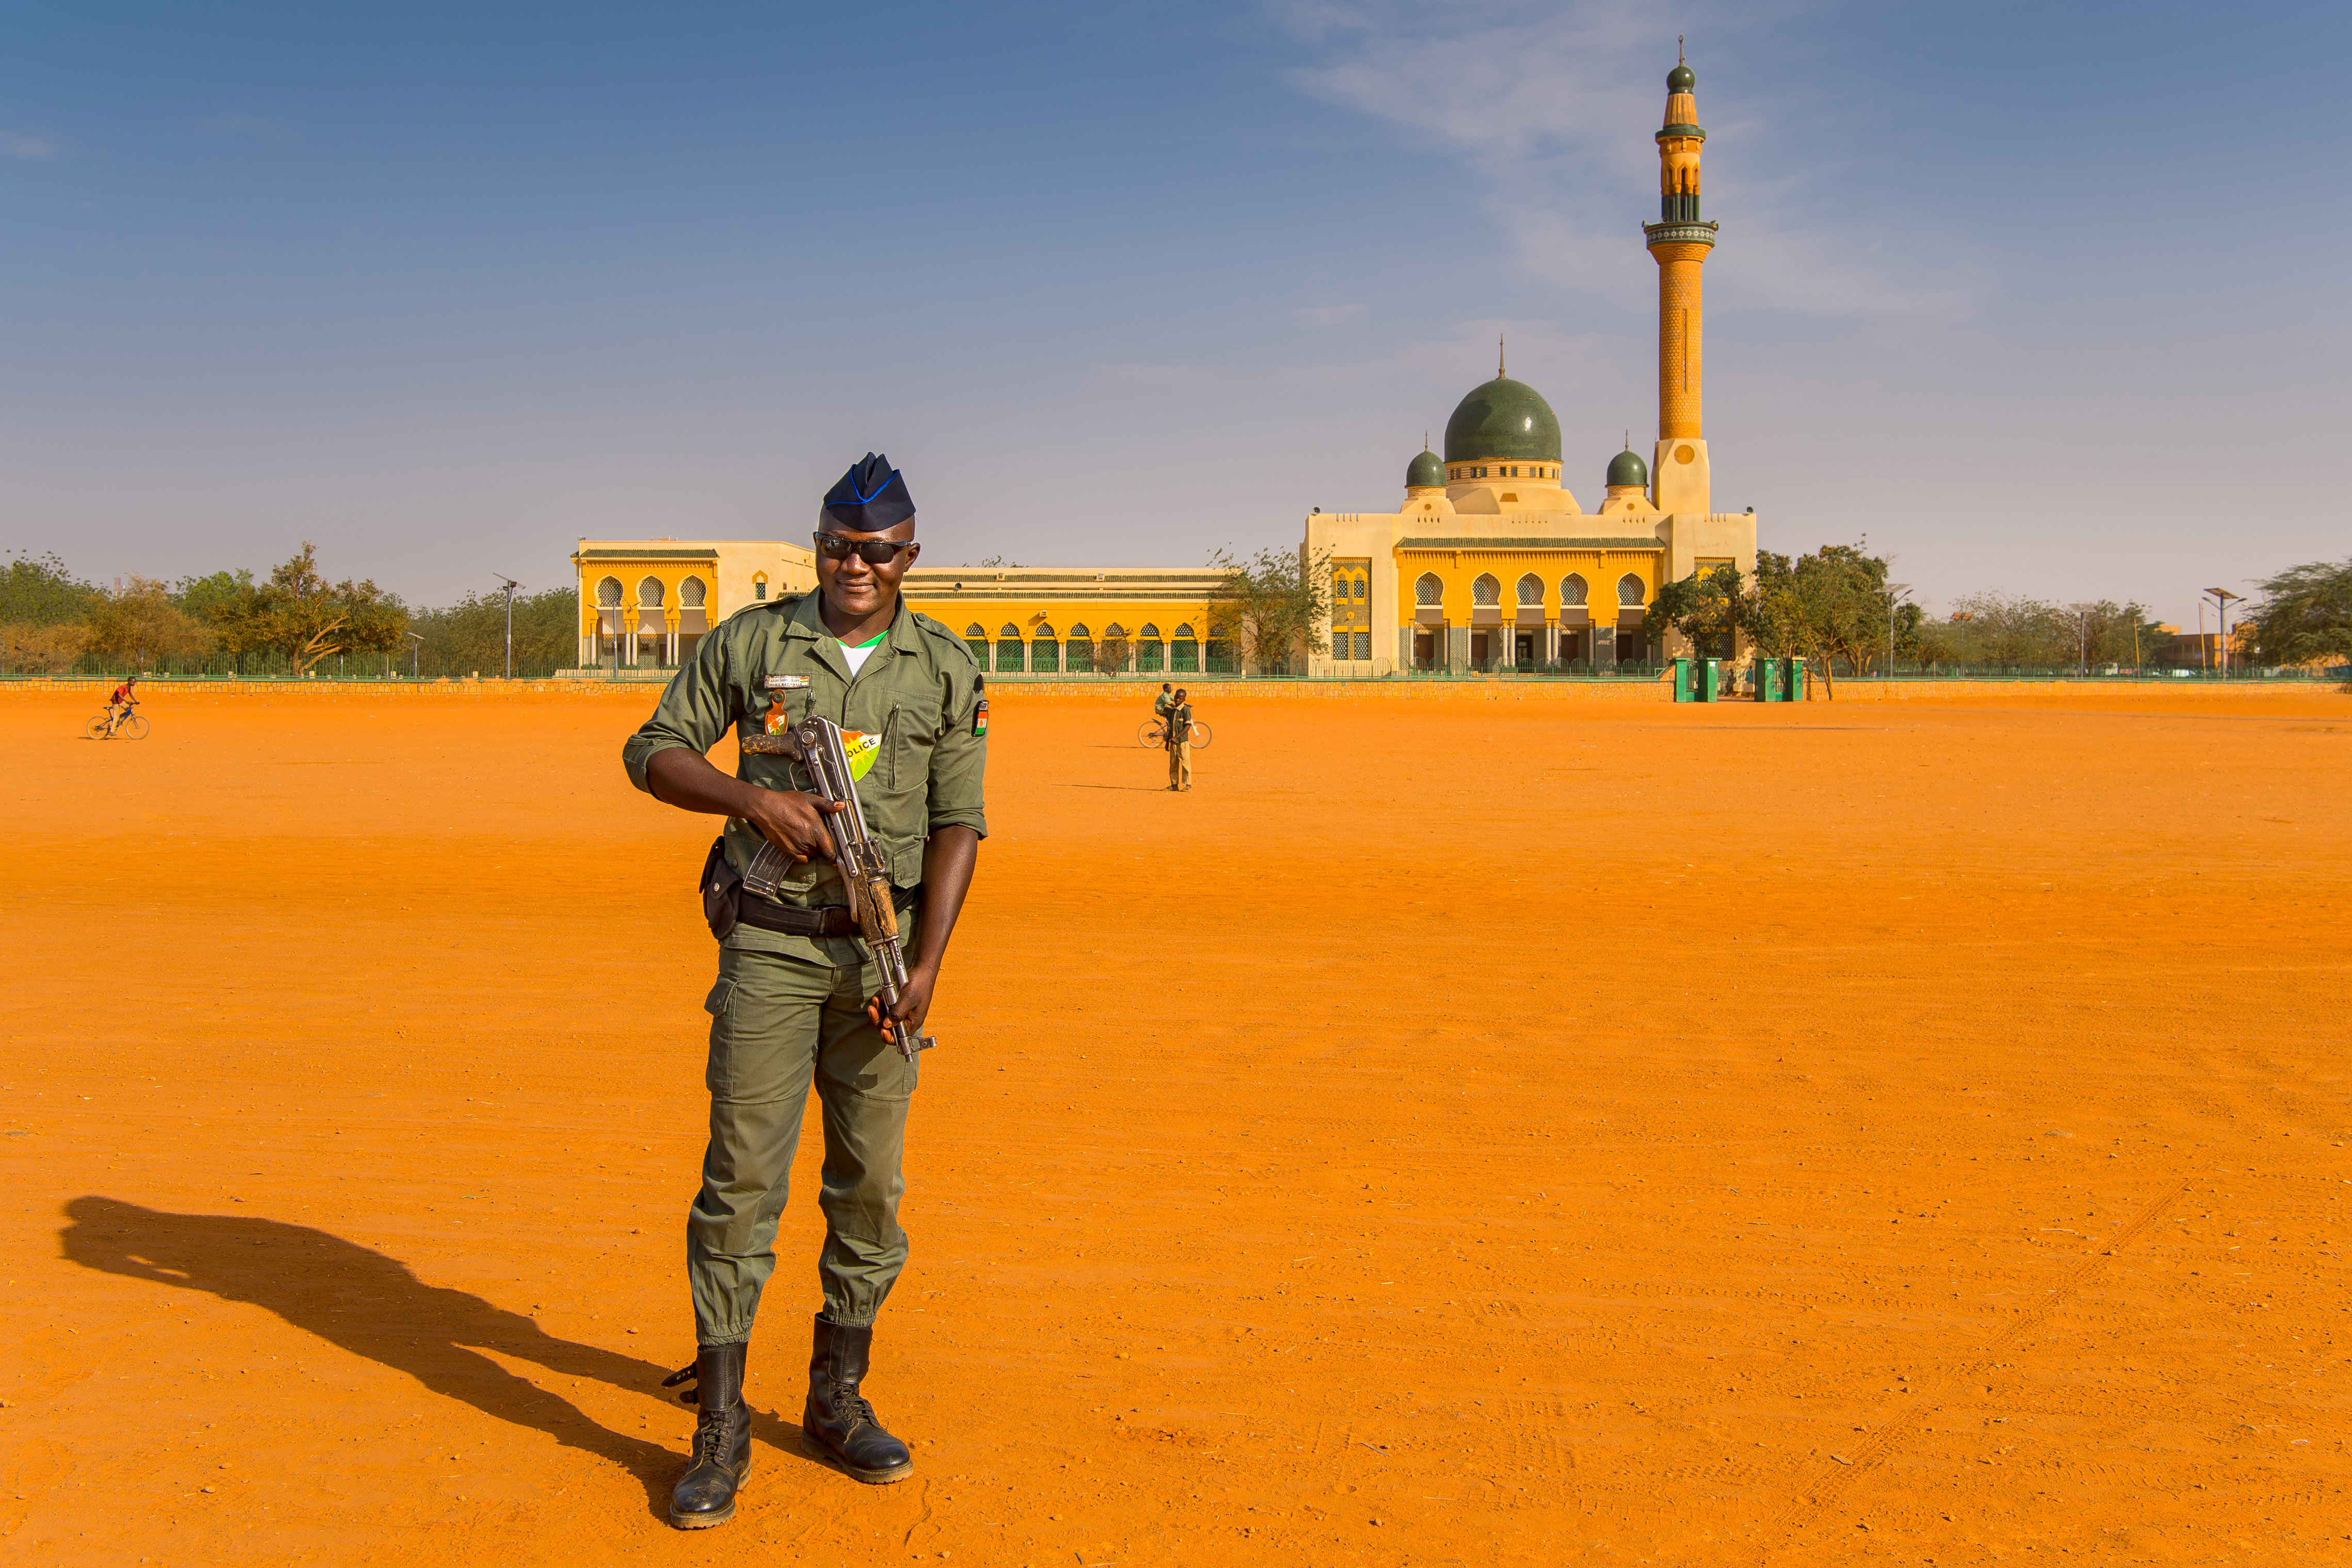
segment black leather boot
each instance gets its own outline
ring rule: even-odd
[[[885,1485],[911,1476],[911,1457],[906,1445],[881,1427],[872,1405],[859,1394],[859,1385],[868,1367],[872,1339],[871,1326],[856,1328],[835,1324],[820,1314],[814,1321],[814,1342],[810,1371],[810,1388],[802,1423],[810,1448],[861,1481]]]
[[[740,1343],[698,1346],[696,1363],[664,1380],[665,1388],[692,1380],[698,1386],[678,1395],[682,1401],[699,1405],[699,1414],[688,1467],[673,1489],[668,1519],[675,1527],[688,1530],[712,1527],[727,1522],[735,1513],[737,1494],[751,1467],[750,1413],[741,1394],[748,1345]]]

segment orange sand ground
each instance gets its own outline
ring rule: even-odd
[[[6,748],[0,1141],[0,1535],[8,1563],[1636,1563],[2352,1562],[2346,1274],[2346,918],[2352,913],[2352,699],[2334,694],[1748,706],[1213,699],[1194,798],[1168,801],[1127,706],[1021,690],[997,700],[992,839],[940,1005],[911,1143],[910,1268],[884,1319],[873,1396],[919,1454],[916,1480],[873,1489],[804,1459],[794,1446],[816,1230],[808,1148],[753,1369],[758,1464],[735,1524],[687,1536],[661,1521],[692,1415],[655,1385],[691,1355],[680,1228],[700,1145],[700,1003],[712,963],[689,890],[712,828],[629,791],[616,752],[651,693],[377,698],[365,691],[156,695],[144,743],[79,740],[86,692],[0,699]]]

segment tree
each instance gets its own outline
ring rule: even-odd
[[[0,672],[19,674],[35,673],[62,673],[71,671],[87,648],[87,627],[71,624],[47,625],[0,624]]]
[[[5,570],[0,572],[0,626],[17,627],[66,626],[81,622],[102,592],[93,585],[72,576],[60,558],[50,552],[37,556],[13,550]]]
[[[1727,657],[1731,637],[1741,624],[1740,608],[1745,593],[1743,579],[1736,566],[1720,565],[1662,585],[1644,619],[1653,637],[1669,629],[1688,637],[1695,653],[1702,657]],[[1709,655],[1708,648],[1726,647],[1724,656]]]
[[[1318,552],[1313,555],[1263,549],[1245,562],[1223,550],[1213,553],[1209,563],[1223,572],[1223,581],[1213,591],[1207,613],[1207,637],[1228,644],[1238,665],[1255,667],[1259,673],[1286,673],[1291,658],[1321,653],[1328,647],[1328,626],[1330,610],[1328,552]]]
[[[452,606],[418,612],[405,627],[425,638],[418,651],[418,666],[424,674],[458,674],[504,668],[507,608],[504,593],[468,594]],[[530,595],[518,595],[513,603],[514,660],[517,675],[548,673],[577,663],[581,610],[576,587],[565,586]]]
[[[314,545],[306,541],[299,553],[275,568],[268,581],[248,595],[225,605],[215,615],[213,629],[230,652],[273,651],[292,661],[298,675],[339,652],[389,651],[403,643],[408,615],[397,598],[377,588],[372,580],[329,584],[318,569]]]
[[[204,577],[183,576],[171,591],[172,601],[184,612],[207,626],[249,603],[257,591],[250,570],[217,571]]]
[[[1990,665],[2003,668],[2041,667],[2074,662],[2076,640],[2063,613],[2047,603],[2022,595],[2011,595],[1990,590],[1955,599],[1955,616],[1941,632],[1937,651],[1960,663]]]
[[[1851,545],[1826,545],[1815,553],[1793,558],[1759,551],[1755,589],[1737,604],[1736,617],[1768,657],[1803,657],[1822,679],[1829,699],[1834,700],[1835,662],[1843,658],[1853,673],[1862,674],[1885,651],[1889,613],[1888,563]]]
[[[1108,674],[1122,674],[1135,656],[1135,644],[1123,630],[1113,630],[1097,640],[1094,654],[1094,668],[1097,672]]]
[[[101,594],[92,604],[87,618],[87,649],[105,658],[120,658],[139,668],[148,668],[152,660],[167,655],[196,655],[207,650],[213,639],[205,627],[178,605],[162,582],[133,575],[126,587],[110,595]]]
[[[2026,596],[1986,591],[1958,598],[1951,619],[1922,629],[1923,655],[1938,662],[2016,668],[2126,665],[2137,667],[2153,663],[2169,639],[2137,602],[2081,601],[2061,607]]]
[[[2252,644],[2259,658],[2269,663],[2291,666],[2333,663],[2352,664],[2352,558],[2341,563],[2314,563],[2289,568],[2261,584],[2263,597],[2250,613],[2253,626]]]

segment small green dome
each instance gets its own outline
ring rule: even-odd
[[[1444,487],[1446,483],[1446,473],[1443,462],[1434,452],[1425,449],[1412,459],[1409,465],[1405,481],[1408,488]]]
[[[1695,90],[1695,75],[1685,64],[1679,64],[1668,75],[1667,83],[1669,93],[1689,93]]]
[[[1606,481],[1608,487],[1647,487],[1648,470],[1643,458],[1630,448],[1613,457],[1608,465]]]
[[[1500,375],[1479,385],[1463,399],[1449,419],[1445,431],[1444,459],[1448,463],[1488,458],[1558,462],[1561,456],[1561,438],[1557,417],[1546,400],[1530,386]]]

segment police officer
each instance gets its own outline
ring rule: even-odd
[[[747,606],[706,637],[623,752],[631,782],[667,805],[729,818],[705,881],[728,889],[717,980],[708,994],[709,1133],[699,1188],[687,1216],[687,1268],[698,1349],[691,1374],[700,1412],[689,1466],[672,1492],[670,1521],[685,1529],[729,1520],[751,1458],[744,1367],[809,1089],[820,1097],[825,1154],[818,1202],[826,1222],[803,1431],[811,1450],[862,1481],[892,1483],[911,1474],[911,1456],[861,1394],[877,1316],[906,1259],[908,1241],[898,1223],[903,1139],[918,1070],[879,1032],[878,976],[832,867],[823,802],[794,788],[787,758],[746,753],[730,778],[704,756],[730,728],[746,736],[820,714],[841,725],[864,767],[856,788],[869,827],[890,864],[909,978],[894,1015],[919,1036],[984,835],[985,697],[982,675],[960,636],[905,605],[898,583],[917,558],[914,506],[902,476],[871,453],[824,497],[815,535],[818,592]],[[765,839],[796,862],[772,900],[735,884]]]
[[[1191,753],[1192,747],[1191,737],[1192,710],[1185,689],[1179,689],[1173,693],[1164,721],[1163,745],[1168,753],[1170,791],[1183,791],[1192,788]]]

